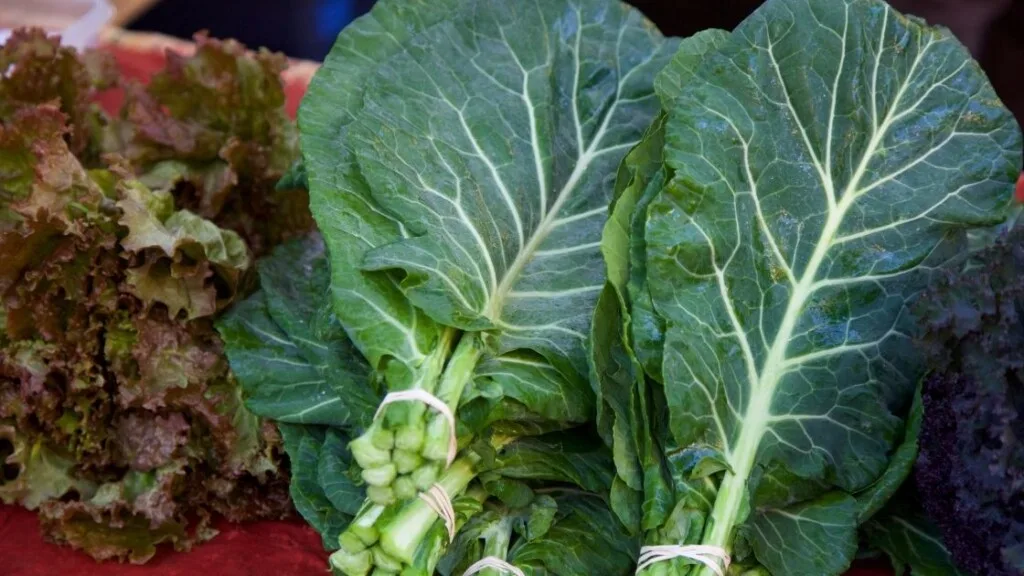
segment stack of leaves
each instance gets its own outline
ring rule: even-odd
[[[1018,226],[992,246],[977,255],[960,274],[951,274],[933,286],[917,308],[918,315],[928,323],[927,350],[934,372],[925,380],[922,391],[925,415],[920,434],[921,453],[914,474],[916,492],[955,561],[966,573],[1011,576],[1024,572],[1024,417],[1024,397],[1022,351],[1024,344],[1024,321],[1021,316],[1024,292],[1024,232]]]
[[[611,499],[615,513],[648,545],[705,545],[732,558],[731,573],[822,576],[843,574],[858,550],[858,528],[866,523],[867,540],[919,574],[954,574],[942,547],[902,522],[915,513],[894,508],[877,515],[912,469],[920,410],[911,411],[913,394],[928,365],[915,340],[927,328],[907,308],[932,279],[962,262],[976,244],[972,232],[1005,222],[1021,163],[1021,131],[965,48],[947,32],[899,14],[879,0],[769,0],[733,32],[709,30],[688,39],[655,82],[663,112],[622,165],[602,246],[609,274],[592,325],[594,371],[600,396],[599,429],[614,448],[617,470]],[[722,562],[713,556],[702,562],[679,557],[655,562],[641,573],[712,575]]]
[[[262,64],[270,55],[250,56],[235,44],[209,42],[191,59],[175,59],[163,78],[181,74],[210,92],[191,91],[192,108],[172,106],[173,98],[159,99],[167,80],[153,88],[161,117],[107,119],[91,101],[94,91],[118,82],[108,61],[98,54],[82,57],[40,31],[18,31],[0,51],[0,64],[6,71],[0,83],[0,392],[0,500],[39,510],[46,537],[81,548],[97,558],[149,559],[157,543],[168,541],[180,549],[213,536],[212,514],[236,520],[287,515],[291,509],[286,490],[288,477],[277,429],[246,410],[212,321],[251,288],[252,253],[242,236],[182,207],[193,201],[181,182],[152,176],[167,166],[131,154],[145,138],[112,139],[111,134],[152,133],[159,124],[174,134],[215,134],[227,149],[267,150],[267,163],[246,172],[239,166],[221,204],[249,205],[248,198],[264,194],[296,152],[281,135],[293,130],[281,111],[279,68]],[[263,222],[250,236],[266,243],[308,227],[308,218],[276,220],[254,211],[212,215],[222,220]],[[253,102],[265,124],[224,123],[210,118],[206,100],[214,96],[246,106]],[[193,169],[211,160],[180,150],[161,159]]]
[[[300,110],[302,151],[312,206],[328,257],[316,239],[284,248],[260,266],[263,290],[220,324],[232,364],[256,413],[279,421],[293,466],[292,495],[301,511],[324,535],[334,569],[344,574],[429,574],[462,569],[485,553],[537,572],[568,575],[629,573],[634,567],[637,541],[615,523],[605,500],[613,476],[612,455],[593,431],[594,397],[587,374],[586,335],[604,273],[598,246],[617,166],[659,111],[652,81],[677,48],[636,11],[616,0],[555,0],[503,3],[488,0],[384,1],[344,30],[311,85]],[[387,393],[406,392],[400,401],[381,404]],[[453,544],[442,515],[458,533]],[[452,514],[434,503],[451,500]]]

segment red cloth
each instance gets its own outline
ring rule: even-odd
[[[11,506],[0,506],[0,574],[7,576],[195,576],[199,574],[222,576],[262,576],[323,575],[327,569],[327,557],[318,534],[299,520],[280,522],[257,522],[238,525],[222,522],[217,526],[221,533],[209,542],[197,546],[187,553],[176,553],[167,546],[161,546],[156,556],[146,565],[98,563],[84,553],[47,543],[41,538],[38,520],[33,512]]]
[[[193,576],[200,574],[223,576],[280,576],[321,575],[325,573],[327,555],[317,534],[299,520],[275,522],[267,521],[239,525],[222,522],[217,526],[221,533],[209,542],[197,546],[189,553],[175,553],[165,545],[150,562],[141,566],[111,563],[100,564],[81,552],[47,543],[41,537],[38,521],[34,513],[11,506],[0,506],[0,573],[4,576],[52,576],[57,574],[79,576]],[[164,65],[163,51],[134,51],[116,47],[110,49],[126,77],[144,81]],[[859,565],[845,576],[889,576],[892,572],[884,561]],[[293,118],[305,89],[305,83],[295,82],[286,87],[288,111]],[[101,96],[101,104],[109,111],[117,111],[122,95],[114,91]]]
[[[111,563],[97,563],[83,553],[46,543],[40,538],[39,525],[34,513],[10,506],[0,506],[0,574],[7,576],[52,576],[56,575],[91,576],[193,576],[205,574],[220,576],[288,576],[324,575],[327,563],[320,538],[313,530],[299,521],[273,522],[266,521],[239,525],[222,522],[217,528],[222,532],[209,542],[198,545],[187,553],[175,553],[164,545],[150,562],[141,566]],[[892,572],[884,562],[860,564],[845,576],[889,576]]]

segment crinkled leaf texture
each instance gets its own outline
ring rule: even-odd
[[[0,81],[0,119],[6,120],[19,110],[55,102],[68,119],[69,126],[67,140],[73,154],[92,160],[99,151],[95,141],[91,140],[91,132],[100,114],[94,105],[93,98],[98,90],[109,87],[115,81],[116,71],[112,55],[97,50],[80,56],[74,48],[60,46],[59,36],[49,35],[41,28],[15,29],[0,49],[0,69],[6,71]]]
[[[959,566],[969,573],[1006,576],[1024,571],[1024,520],[1022,503],[1024,467],[1021,419],[1023,391],[1020,357],[1024,339],[1021,311],[1024,300],[1024,232],[1019,225],[1007,233],[1004,229],[992,246],[978,253],[963,269],[950,274],[931,287],[916,311],[928,328],[925,340],[934,372],[925,379],[922,392],[924,413],[920,439],[920,454],[913,474],[922,505]]]
[[[855,553],[859,508],[854,496],[876,483],[888,466],[924,364],[912,341],[920,331],[906,307],[937,273],[962,257],[969,231],[1004,221],[1021,161],[1020,130],[966,50],[948,32],[900,15],[879,0],[769,0],[727,38],[690,40],[657,82],[666,112],[663,155],[666,184],[651,192],[631,191],[643,225],[632,227],[630,269],[642,272],[627,285],[630,310],[644,310],[649,294],[658,323],[632,319],[634,353],[650,380],[664,382],[672,444],[698,451],[682,483],[676,483],[677,505],[669,521],[685,528],[674,540],[725,546],[742,566],[754,560],[774,575],[842,574]],[[604,236],[610,277],[627,244]],[[710,500],[688,499],[707,481],[718,485]],[[658,171],[637,169],[628,178],[656,180]],[[638,478],[626,467],[619,470],[623,483],[635,486]],[[616,423],[631,420],[611,404]],[[619,361],[604,366],[632,369],[636,363]]]
[[[168,54],[166,68],[153,76],[146,88],[126,81],[126,97],[120,121],[112,122],[103,135],[107,151],[121,153],[148,187],[172,192],[178,205],[240,235],[255,255],[261,256],[285,239],[310,231],[312,224],[305,187],[276,190],[274,186],[297,158],[297,131],[284,110],[285,95],[280,73],[288,66],[285,56],[265,49],[253,53],[237,41],[212,39],[202,33],[195,35],[196,51],[191,55]]]
[[[671,54],[675,43],[663,39],[634,9],[606,0],[505,3],[483,2],[380,2],[369,15],[344,31],[313,83],[300,114],[304,153],[314,213],[330,249],[335,308],[346,330],[373,367],[387,374],[397,388],[408,387],[447,330],[487,330],[497,354],[516,349],[530,350],[581,386],[585,370],[583,346],[590,313],[603,280],[597,244],[617,164],[658,110],[651,79]]]
[[[0,354],[0,500],[38,509],[46,537],[82,549],[96,558],[146,562],[161,541],[182,549],[214,536],[210,520],[215,513],[237,521],[291,514],[278,432],[245,409],[209,317],[238,297],[251,260],[240,237],[186,211],[177,211],[169,194],[151,192],[117,162],[108,169],[85,169],[92,153],[75,148],[78,119],[69,110],[76,92],[64,85],[76,65],[73,53],[36,39],[27,50],[13,66],[40,82],[36,88],[57,90],[61,102],[33,103],[28,84],[22,92],[0,88],[0,317],[3,321]]]

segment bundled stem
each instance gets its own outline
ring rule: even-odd
[[[451,438],[457,431],[451,429],[447,418],[424,403],[408,401],[387,406],[382,417],[377,418],[369,429],[350,444],[355,459],[362,469],[362,477],[369,487],[367,493],[371,501],[381,504],[390,504],[398,500],[408,499],[429,488],[437,479],[452,458]],[[462,334],[454,330],[447,330],[438,346],[425,362],[414,383],[414,388],[432,394],[444,403],[453,414],[456,410],[461,396],[484,350],[476,334]],[[452,344],[457,338],[459,343],[452,351]]]
[[[330,561],[333,568],[348,576],[364,576],[374,569],[376,575],[379,571],[400,573],[412,566],[427,569],[424,574],[432,574],[433,567],[439,560],[447,544],[447,532],[438,532],[444,537],[439,540],[427,537],[440,517],[424,500],[412,499],[386,506],[368,501],[338,540],[342,548],[332,555]],[[456,460],[437,481],[437,485],[453,501],[465,492],[473,500],[481,503],[486,495],[480,490],[466,490],[476,475],[474,457],[464,456]]]

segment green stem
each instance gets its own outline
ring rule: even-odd
[[[719,488],[706,528],[702,544],[720,547],[731,555],[737,525],[745,520],[751,510],[748,493],[748,482],[756,459],[758,448],[767,428],[768,406],[774,391],[774,386],[763,388],[753,395],[744,421],[744,425],[731,458],[732,470],[726,472]],[[697,571],[697,575],[714,576],[709,567]]]
[[[396,447],[404,450],[421,451],[424,436],[423,421],[427,406],[417,402],[396,402],[387,406],[381,418],[375,420],[365,432],[350,443],[349,447],[359,467],[365,470],[381,467],[391,463],[391,450]],[[418,367],[410,374],[402,372],[397,376],[386,378],[390,387],[392,380],[398,378],[400,386],[390,391],[405,389],[421,389],[433,393],[438,384],[457,333],[455,329],[447,329],[442,332],[437,345]],[[387,487],[390,481],[379,486]]]
[[[472,379],[477,364],[483,354],[483,346],[478,336],[473,333],[464,333],[445,368],[435,395],[447,405],[454,415],[457,410],[461,397],[467,385]],[[440,414],[434,412],[428,421],[425,441],[422,454],[425,459],[442,460],[448,458],[449,434],[455,434],[456,430],[449,430],[448,420]]]
[[[492,556],[503,560],[507,560],[508,551],[512,533],[512,529],[511,518],[505,516],[495,527],[487,531],[483,536],[484,540],[483,555],[485,557]],[[481,576],[505,576],[499,570],[488,568],[481,572]]]
[[[389,556],[396,558],[407,564],[412,563],[418,547],[429,530],[438,519],[438,515],[422,500],[415,499],[408,502],[380,531],[380,545]],[[475,476],[474,463],[469,457],[463,457],[456,460],[439,480],[438,484],[452,500],[464,491]]]

